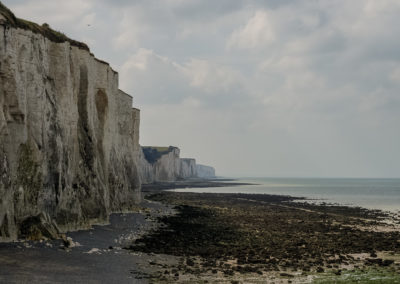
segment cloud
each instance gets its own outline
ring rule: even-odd
[[[157,1],[137,0],[97,1],[3,0],[20,17],[45,22],[77,39],[88,41],[97,57],[107,60],[120,74],[120,87],[133,95],[135,105],[142,109],[141,139],[144,144],[176,144],[181,147],[184,155],[196,157],[203,162],[215,165],[221,174],[260,175],[343,176],[397,176],[400,165],[400,134],[398,126],[400,122],[400,37],[400,3],[395,0],[380,1],[368,0],[307,1],[273,0],[262,1],[248,0],[173,0]]]
[[[264,47],[275,40],[275,35],[273,26],[266,11],[257,11],[254,16],[249,19],[246,25],[233,32],[228,41],[227,46],[229,48],[249,49],[258,48]]]
[[[167,58],[159,55],[148,49],[141,48],[134,54],[129,57],[120,69],[120,77],[121,87],[133,95],[136,101],[139,105],[144,104],[175,104],[181,102],[190,92],[190,83],[187,79],[182,71],[183,67]]]
[[[86,15],[93,7],[94,2],[91,0],[78,0],[62,1],[40,0],[30,0],[28,1],[19,1],[12,6],[13,12],[19,17],[30,19],[41,24],[45,22],[50,23],[57,25],[64,23],[74,23]]]
[[[235,103],[243,94],[241,82],[243,79],[237,71],[233,70],[227,66],[220,65],[206,60],[196,59],[191,59],[186,62],[180,63],[174,61],[164,56],[158,55],[154,51],[141,48],[126,61],[120,69],[121,77],[121,86],[126,90],[134,95],[139,104],[178,104],[188,99],[192,102],[195,100],[197,104],[206,105],[210,107],[221,107]]]
[[[389,79],[398,84],[400,84],[400,67],[395,68],[391,73],[390,71]]]
[[[226,66],[222,66],[206,60],[193,59],[185,64],[184,71],[186,76],[190,78],[190,85],[194,87],[198,88],[209,94],[217,95],[223,93],[232,92],[236,89],[240,87],[241,80],[243,79],[240,73]]]

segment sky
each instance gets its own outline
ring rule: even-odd
[[[120,88],[133,96],[134,106],[141,109],[140,144],[145,145],[173,145],[181,148],[181,156],[196,158],[198,163],[214,166],[219,176],[318,177],[400,177],[400,0],[333,0],[327,1],[303,0],[162,0],[2,0],[17,16],[39,23],[47,23],[54,29],[62,31],[70,37],[87,43],[95,56],[110,63],[120,74]]]

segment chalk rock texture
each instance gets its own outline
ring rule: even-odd
[[[191,158],[181,158],[180,161],[180,170],[179,177],[183,179],[197,177],[197,173],[196,160]]]
[[[197,171],[197,176],[200,178],[214,178],[215,176],[215,169],[213,167],[199,164],[196,165]]]
[[[10,25],[3,15],[0,19],[0,240],[12,240],[22,235],[32,218],[37,222],[46,224],[62,232],[86,227],[90,224],[106,222],[110,212],[127,210],[135,203],[140,201],[140,178],[137,165],[141,151],[139,144],[139,110],[131,108],[133,98],[118,89],[118,74],[107,64],[96,59],[89,51],[70,42],[54,42],[42,34]],[[171,160],[163,158],[161,162],[163,166],[157,169],[157,176],[168,179],[180,168]],[[170,156],[176,155],[176,151],[171,151]]]
[[[140,165],[140,174],[142,183],[151,183],[161,181],[173,181],[197,177],[196,159],[180,158],[180,152],[179,148],[171,146],[167,147],[158,147],[148,146],[142,148],[139,165]]]
[[[180,156],[180,150],[176,147],[171,146],[169,147],[142,147],[142,154],[140,160],[141,175],[141,179],[142,183],[150,183],[158,181],[174,181],[178,179],[180,174],[181,165]]]

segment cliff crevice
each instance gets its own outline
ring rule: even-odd
[[[111,212],[128,210],[141,199],[138,162],[140,153],[139,137],[140,110],[131,108],[133,98],[118,89],[118,75],[108,64],[97,59],[90,53],[86,45],[70,39],[52,30],[46,25],[41,26],[17,18],[0,3],[0,240],[11,240],[31,234],[33,238],[87,227],[94,223],[105,223]]]

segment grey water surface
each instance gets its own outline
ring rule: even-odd
[[[240,178],[234,182],[241,182],[254,183],[254,185],[249,185],[226,187],[204,188],[195,188],[179,189],[173,190],[179,192],[204,192],[227,193],[269,194],[287,195],[312,199],[316,202],[336,203],[344,205],[354,206],[358,206],[371,209],[377,209],[395,212],[399,212],[400,208],[400,179],[390,179],[384,178],[380,179],[364,178]]]

